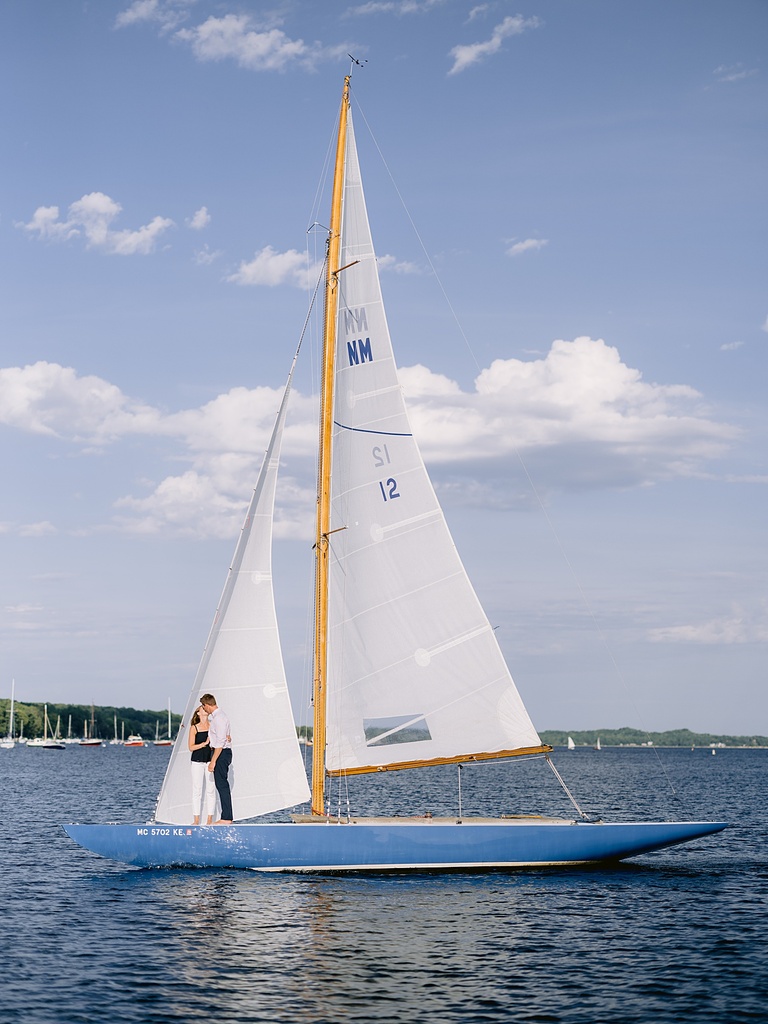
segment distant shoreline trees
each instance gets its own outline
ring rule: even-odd
[[[695,733],[687,729],[679,729],[660,732],[648,732],[627,727],[616,729],[605,729],[584,731],[546,730],[540,732],[542,741],[552,746],[565,746],[570,735],[577,747],[584,746],[594,747],[599,736],[601,746],[702,747],[706,746],[745,747],[768,747],[768,737],[757,735],[739,736],[705,733]]]
[[[115,736],[115,718],[117,721],[118,738],[136,733],[149,740],[153,739],[157,731],[161,737],[167,737],[168,721],[167,709],[159,711],[134,709],[125,707],[97,706],[74,704],[47,703],[50,727],[55,730],[58,722],[60,735],[66,737],[70,728],[72,737],[83,737],[87,726],[87,735],[107,740]],[[17,737],[22,733],[25,738],[34,738],[44,735],[44,703],[21,703],[16,701],[14,712],[14,732]],[[5,735],[9,732],[10,699],[0,699],[0,735]],[[177,734],[181,721],[181,716],[171,714],[172,736]],[[90,725],[93,712],[93,731]]]
[[[707,747],[711,746],[768,748],[768,737],[759,735],[740,736],[693,732],[685,728],[660,732],[647,732],[629,727],[617,729],[579,730],[542,730],[540,735],[543,742],[555,747],[567,745],[568,736],[572,737],[577,747],[594,747],[599,736],[602,746]],[[58,719],[61,735],[66,736],[71,723],[72,736],[83,736],[86,722],[90,736],[92,709],[94,723],[93,736],[107,740],[114,737],[116,719],[119,738],[136,733],[151,741],[158,730],[161,737],[167,736],[168,710],[142,710],[124,707],[48,703],[49,722],[54,730]],[[44,703],[15,703],[15,731],[18,736],[22,728],[24,737],[31,738],[44,735]],[[0,736],[7,735],[9,728],[10,698],[0,698]],[[304,742],[311,742],[313,735],[312,725],[299,725],[296,733]],[[181,715],[171,714],[172,736],[176,735],[182,723]]]

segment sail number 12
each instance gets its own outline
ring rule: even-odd
[[[400,497],[400,493],[397,489],[397,481],[393,478],[389,478],[385,481],[379,481],[379,485],[381,490],[382,496],[384,501]]]
[[[400,497],[396,480],[391,477],[384,481],[379,481],[379,486],[381,491],[382,497],[385,502],[392,499]],[[379,446],[373,446],[372,453],[375,467],[380,467],[390,463],[391,460],[387,445],[386,444]]]

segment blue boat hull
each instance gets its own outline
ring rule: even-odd
[[[81,846],[105,858],[145,868],[174,867],[236,868],[275,872],[340,872],[479,869],[556,866],[615,861],[686,842],[721,831],[727,823],[702,822],[594,823],[503,819],[479,822],[405,820],[397,821],[238,824],[214,826],[188,826],[111,824],[107,825],[68,824],[63,826],[68,835]]]

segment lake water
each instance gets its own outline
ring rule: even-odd
[[[510,873],[359,877],[265,876],[247,871],[136,870],[102,860],[74,845],[57,825],[63,821],[144,821],[150,816],[169,755],[168,748],[72,748],[59,752],[20,748],[0,752],[0,775],[6,799],[2,845],[4,903],[0,944],[3,1020],[21,1024],[194,1021],[283,1024],[352,1022],[621,1024],[768,1021],[768,750],[613,750],[556,752],[556,763],[585,810],[616,820],[623,816],[728,820],[734,825],[718,836],[611,868],[518,871]],[[567,803],[541,763],[465,768],[461,774],[463,813],[530,811],[567,814]],[[404,812],[454,813],[458,798],[456,768],[423,774],[406,772],[355,782],[353,811],[363,812],[383,797],[398,800]]]

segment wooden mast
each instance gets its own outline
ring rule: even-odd
[[[326,722],[326,691],[328,600],[328,537],[330,526],[331,442],[333,420],[336,326],[338,302],[337,276],[339,268],[343,183],[344,177],[350,78],[349,74],[345,77],[340,111],[333,183],[330,223],[327,247],[321,397],[315,554],[316,558],[315,585],[315,618],[313,696],[314,709],[312,781],[312,814],[324,814]]]

